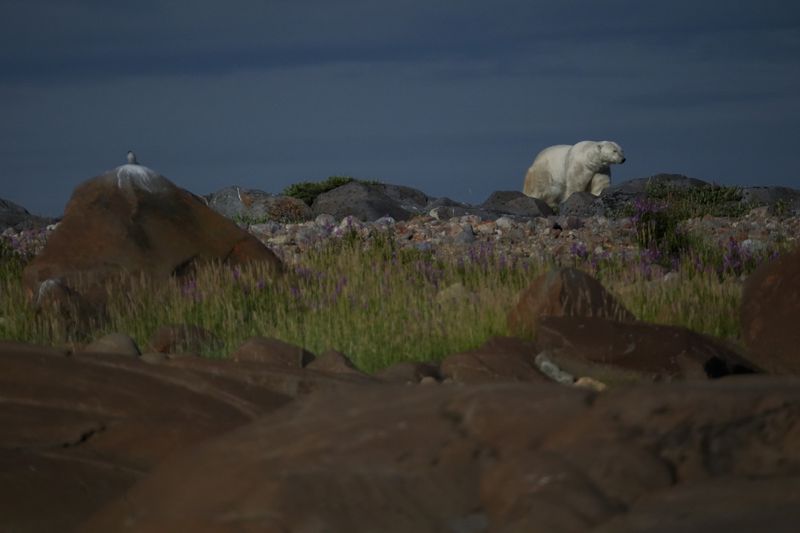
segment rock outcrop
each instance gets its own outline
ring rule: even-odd
[[[748,357],[758,365],[770,372],[778,374],[788,374],[800,376],[800,328],[797,323],[800,318],[800,247],[772,262],[763,265],[749,276],[743,290],[741,309],[741,324],[742,338],[748,349]]]
[[[627,388],[602,394],[551,385],[510,384],[463,387],[448,386],[363,388],[312,396],[175,457],[160,466],[124,496],[95,515],[83,528],[82,532],[237,531],[256,529],[267,531],[507,531],[582,532],[600,528],[604,531],[642,531],[641,525],[661,519],[692,531],[742,530],[766,523],[771,531],[793,531],[800,517],[797,501],[800,476],[800,389],[796,381],[747,377],[712,383]]]
[[[50,237],[43,250],[24,270],[24,283],[34,300],[40,296],[43,281],[52,280],[77,291],[94,305],[102,305],[106,281],[124,273],[139,274],[161,279],[190,272],[195,266],[217,260],[233,265],[259,261],[277,272],[282,270],[281,260],[254,237],[208,207],[202,200],[149,169],[138,165],[124,165],[86,182],[77,187],[65,210],[64,217]]]

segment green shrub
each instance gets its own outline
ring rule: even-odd
[[[332,176],[321,182],[302,182],[290,185],[285,188],[283,192],[284,195],[293,197],[301,200],[310,206],[313,202],[315,198],[321,194],[356,180],[348,176]]]
[[[662,201],[667,205],[671,216],[679,221],[708,215],[718,217],[739,217],[745,215],[754,206],[748,203],[742,202],[742,193],[741,188],[715,185],[708,187],[676,187],[669,184],[658,183],[650,185],[646,188],[646,196],[651,200]]]

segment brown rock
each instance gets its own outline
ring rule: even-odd
[[[800,493],[800,476],[787,476],[782,478],[764,480],[739,477],[720,479],[654,494],[637,502],[628,512],[621,514],[595,531],[599,533],[630,533],[646,531],[656,533],[680,532],[685,533],[701,533],[723,531],[727,533],[750,533],[763,530],[766,526],[771,533],[795,533],[798,529]]]
[[[395,383],[417,383],[426,377],[431,377],[438,380],[440,376],[438,365],[430,363],[411,361],[401,361],[378,371],[374,375],[378,378],[385,381]]]
[[[800,517],[793,482],[800,476],[800,389],[796,380],[738,376],[722,381],[632,387],[597,394],[570,387],[522,384],[498,384],[467,387],[417,387],[411,395],[406,387],[367,387],[311,396],[167,461],[85,525],[82,532],[127,530],[140,533],[162,531],[302,531],[322,528],[332,531],[550,531],[581,532],[621,524],[621,531],[676,531],[693,516],[712,531],[723,530],[731,516],[742,517],[749,524],[769,524],[770,530],[790,531]],[[635,528],[644,518],[661,518],[676,528]],[[673,503],[679,512],[667,517]],[[750,489],[764,493],[755,497]]]
[[[301,347],[276,339],[257,336],[247,340],[229,355],[231,360],[238,361],[248,361],[289,368],[303,368],[315,359],[315,355]]]
[[[713,338],[693,332],[683,327],[640,323],[627,323],[599,318],[561,317],[543,317],[540,322],[536,341],[542,350],[547,350],[553,362],[563,370],[577,376],[588,376],[603,382],[611,382],[671,380],[695,378],[717,378],[733,374],[752,373],[759,370],[740,356]]]
[[[357,369],[350,359],[344,354],[335,350],[327,350],[315,359],[308,363],[305,368],[311,370],[339,374],[352,374],[366,377],[367,375]]]
[[[797,323],[800,316],[800,248],[774,261],[763,265],[748,277],[744,287],[741,308],[741,322],[742,338],[748,349],[748,356],[757,364],[770,373],[800,375],[800,328]]]
[[[105,353],[122,355],[137,356],[142,355],[135,341],[129,336],[123,333],[111,333],[96,340],[84,347],[82,351],[92,353]]]
[[[31,532],[70,531],[94,509],[120,494],[163,458],[207,438],[238,426],[289,402],[289,396],[240,378],[223,380],[208,375],[165,366],[151,366],[134,357],[84,353],[67,357],[58,351],[15,343],[0,342],[0,524],[0,531],[22,531]]]
[[[510,337],[494,337],[477,349],[449,356],[442,361],[440,368],[441,376],[460,383],[484,383],[502,381],[525,381],[544,382],[548,379],[538,371],[534,364],[534,359],[538,351],[537,346],[532,342]]]
[[[220,261],[233,265],[256,261],[268,265],[275,273],[283,270],[280,260],[254,237],[211,209],[200,199],[147,168],[137,165],[124,165],[85,182],[77,187],[66,207],[64,216],[41,253],[24,269],[23,282],[32,296],[37,294],[41,283],[49,279],[56,279],[83,295],[92,305],[101,306],[107,296],[103,284],[125,273],[143,274],[157,280],[191,271],[193,267],[213,261]]]
[[[153,334],[148,343],[149,351],[154,352],[175,354],[188,353],[199,354],[209,349],[217,348],[222,344],[212,332],[198,326],[182,324],[176,325],[168,325],[159,327]]]
[[[539,321],[542,316],[576,316],[599,317],[631,322],[635,317],[593,277],[579,270],[572,268],[563,268],[550,271],[538,277],[525,289],[521,292],[517,303],[507,315],[509,329],[514,335],[535,337]]]
[[[209,359],[200,357],[177,357],[169,356],[161,365],[177,368],[204,376],[226,386],[241,387],[241,383],[247,383],[295,398],[319,391],[336,390],[357,385],[374,384],[375,380],[356,374],[339,374],[316,372],[309,372],[305,369],[286,365],[277,365],[265,362],[242,360],[238,361]]]

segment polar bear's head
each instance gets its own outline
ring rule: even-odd
[[[626,159],[623,150],[617,143],[610,141],[602,141],[597,144],[597,149],[600,155],[601,161],[606,164],[619,164],[624,163]]]

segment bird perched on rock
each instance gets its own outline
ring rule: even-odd
[[[134,152],[129,150],[127,154],[127,163],[129,164],[138,165],[138,160],[137,162],[136,156]]]

